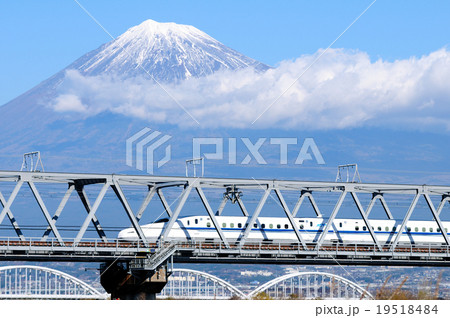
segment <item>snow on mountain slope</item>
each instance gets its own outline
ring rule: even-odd
[[[150,76],[159,81],[172,82],[194,77],[199,77],[211,74],[220,69],[229,69],[233,70],[248,67],[252,67],[260,71],[268,69],[269,67],[257,61],[245,56],[221,43],[193,26],[170,23],[159,23],[152,20],[147,20],[139,25],[131,28],[115,40],[103,45],[96,50],[82,57],[66,68],[79,70],[81,74],[93,76],[103,74],[110,74],[119,75],[127,78],[140,75]]]

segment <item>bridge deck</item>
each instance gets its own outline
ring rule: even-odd
[[[315,244],[307,244],[306,248],[302,244],[248,243],[241,245],[232,244],[227,246],[222,243],[198,242],[187,241],[175,243],[176,251],[173,255],[173,262],[222,263],[253,263],[276,264],[332,264],[351,265],[446,266],[450,266],[450,250],[449,246],[427,245],[398,245],[393,249],[389,245],[383,246],[381,250],[374,244],[323,244],[319,246]],[[99,262],[110,261],[124,262],[139,258],[148,258],[169,244],[160,245],[150,242],[147,247],[138,242],[125,242],[117,240],[113,242],[104,242],[97,240],[82,242],[66,241],[62,244],[57,241],[48,241],[44,242],[35,240],[23,241],[7,239],[8,240],[0,240],[0,258],[4,260],[67,261]]]

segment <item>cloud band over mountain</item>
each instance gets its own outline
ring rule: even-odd
[[[339,129],[366,126],[377,126],[413,129],[450,129],[450,117],[447,111],[450,100],[448,85],[450,81],[450,51],[442,49],[422,57],[390,62],[381,60],[373,61],[363,52],[334,49],[328,51],[296,81],[299,76],[306,70],[321,52],[300,57],[294,61],[284,61],[276,68],[259,73],[250,68],[220,71],[204,77],[190,79],[172,84],[164,84],[164,90],[150,78],[140,77],[124,79],[112,75],[84,76],[74,70],[67,71],[65,79],[50,107],[59,112],[78,112],[85,116],[90,116],[107,111],[148,120],[152,122],[194,126],[198,125],[186,113],[184,108],[204,127],[261,128],[274,127],[292,129]]]

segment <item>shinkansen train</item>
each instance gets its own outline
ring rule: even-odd
[[[168,237],[163,238],[167,241],[220,241],[219,236],[209,216],[190,216],[179,218],[173,225]],[[261,241],[290,243],[298,242],[295,232],[287,218],[271,217],[259,217],[248,234],[247,242]],[[370,233],[363,219],[335,219],[325,238],[325,242],[368,243],[373,243]],[[408,221],[400,238],[399,243],[417,244],[422,243],[445,243],[444,238],[436,222],[432,221]],[[216,219],[228,241],[235,241],[244,233],[248,217],[222,216],[217,216]],[[303,238],[308,243],[317,241],[325,226],[324,219],[320,218],[293,218]],[[371,219],[370,224],[377,238],[380,243],[388,243],[394,240],[402,223],[395,220],[375,220]],[[141,227],[146,238],[151,242],[156,242],[160,236],[166,224],[169,220],[165,218]],[[138,236],[134,228],[126,228],[119,233],[118,239],[129,241],[138,240]],[[450,227],[450,222],[441,222],[447,234]]]

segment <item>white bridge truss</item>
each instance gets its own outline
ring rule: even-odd
[[[93,300],[100,299],[107,299],[108,294],[103,294],[84,282],[72,276],[57,270],[44,267],[27,265],[25,266],[10,266],[0,267],[0,299],[89,299]]]
[[[275,299],[373,299],[373,296],[367,291],[355,283],[337,275],[319,272],[300,272],[288,274],[274,279],[258,287],[248,294],[246,294],[227,282],[215,276],[203,272],[187,269],[174,269],[166,286],[158,296],[158,298],[187,299],[228,299],[232,298],[245,299],[252,299],[264,292],[266,296]]]
[[[246,294],[231,284],[213,275],[197,270],[181,269],[173,269],[167,284],[157,298],[188,299],[251,299],[263,292],[268,296],[275,299],[374,299],[370,293],[355,283],[336,275],[318,272],[300,272],[288,274],[274,279],[258,287],[251,292]],[[108,294],[100,292],[84,282],[72,276],[57,270],[39,266],[25,265],[10,266],[0,267],[0,299],[80,299],[103,300],[110,298]]]
[[[46,260],[112,261],[119,257],[126,262],[143,253],[157,253],[160,248],[172,243],[174,252],[173,257],[175,262],[190,262],[293,263],[336,264],[335,258],[342,264],[381,265],[419,265],[450,266],[450,241],[442,222],[444,207],[450,199],[450,186],[357,183],[349,182],[325,182],[206,178],[63,173],[0,171],[0,258],[6,260],[19,260],[23,259]],[[297,237],[297,243],[284,246],[279,244],[268,245],[263,242],[250,242],[246,239],[268,202],[274,202]],[[192,241],[171,243],[165,241],[183,211],[189,208],[194,202],[202,208],[190,209],[209,217],[221,241],[212,244]],[[362,224],[368,231],[372,241],[361,245],[356,242],[336,242],[332,245],[326,239],[334,220],[348,204],[352,204],[358,215]],[[439,245],[423,244],[399,244],[401,237],[407,235],[407,223],[414,214],[419,200],[426,202],[429,218],[435,222],[434,228],[443,242]],[[387,244],[378,239],[374,229],[370,224],[370,215],[379,201],[387,219],[394,219],[389,200],[395,201],[400,197],[409,200],[396,224],[397,230]],[[216,217],[225,214],[225,207],[228,202],[236,203],[243,215],[247,217],[246,225],[237,241],[228,240]],[[141,225],[143,219],[151,214],[156,218],[162,217],[149,206],[157,197],[168,220],[157,245],[146,238]],[[313,242],[307,242],[294,218],[302,215],[307,198],[315,214],[324,218],[324,223]],[[133,243],[116,241],[117,231],[111,235],[103,225],[105,221],[122,217],[124,221],[119,229],[133,227],[140,239]],[[68,226],[59,221],[64,214],[67,203],[78,198],[78,211],[69,211],[65,214],[84,215],[79,225],[71,225],[74,235],[69,237],[62,234]],[[25,225],[30,214],[34,217],[40,216],[45,225],[37,237],[26,234]],[[118,203],[118,209],[108,211],[106,215],[97,213],[108,197]],[[332,210],[327,212],[314,200],[318,196],[333,204]],[[9,219],[11,236],[6,237],[1,234],[5,221]],[[45,186],[59,186],[62,191],[44,195]],[[131,204],[131,198],[136,191],[143,193],[138,205]],[[58,200],[51,209],[45,199],[49,196]],[[249,193],[253,193],[256,202],[252,206],[246,201]],[[94,188],[95,200],[91,202],[86,193]],[[31,211],[31,199],[39,209],[24,214],[24,209]],[[211,204],[212,195],[219,205],[215,211]],[[11,190],[7,196],[2,184],[8,184]],[[368,199],[366,209],[360,200],[363,196]],[[26,186],[33,196],[22,195]],[[167,193],[177,193],[172,203]],[[87,233],[97,233],[98,239],[89,237]],[[288,202],[288,197],[294,200],[294,204]]]
[[[171,276],[170,276],[167,284],[159,295],[159,298],[197,299],[228,299],[235,297],[245,299],[246,295],[234,286],[223,280],[213,275],[203,272],[187,269],[173,269]]]
[[[264,292],[267,296],[278,299],[285,299],[289,298],[294,299],[373,299],[373,296],[366,290],[355,283],[344,278],[333,274],[318,272],[300,272],[285,275],[274,279],[260,286],[248,295],[249,298],[255,297],[260,293]]]

